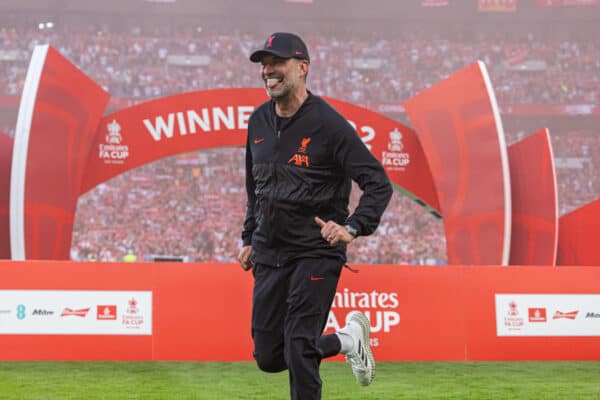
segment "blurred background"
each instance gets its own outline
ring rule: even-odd
[[[486,63],[500,108],[508,145],[544,127],[549,128],[555,154],[560,216],[596,199],[600,190],[600,152],[600,0],[253,0],[249,1],[165,0],[1,0],[0,5],[0,131],[14,136],[18,105],[32,49],[37,44],[50,44],[113,95],[106,114],[146,100],[189,91],[236,87],[262,87],[258,67],[247,59],[252,50],[261,46],[268,35],[277,31],[294,31],[306,40],[312,60],[307,86],[314,93],[366,107],[410,126],[402,106],[403,101],[478,59]],[[199,262],[205,261],[234,262],[241,244],[239,239],[245,208],[243,148],[226,148],[179,155],[148,164],[103,183],[79,198],[71,251],[72,260],[131,261],[166,259]],[[444,265],[447,259],[442,221],[396,192],[376,234],[358,239],[349,249],[349,262],[430,265]],[[351,195],[356,205],[358,189]]]

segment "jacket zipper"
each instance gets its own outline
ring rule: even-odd
[[[276,132],[276,136],[275,149],[273,161],[272,165],[273,171],[272,173],[273,177],[273,186],[276,190],[277,186],[277,167],[276,169],[277,161],[279,156],[281,131],[278,125],[277,116],[274,109],[274,125]],[[280,249],[276,249],[276,267],[281,267],[280,258]],[[272,239],[274,239],[274,231],[273,224],[271,224]],[[273,202],[274,200],[272,197],[271,201]]]

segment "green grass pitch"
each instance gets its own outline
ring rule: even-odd
[[[4,400],[135,399],[145,400],[160,399],[205,399],[215,400],[251,399],[289,399],[287,373],[267,374],[259,371],[252,362],[225,363],[221,362],[0,362],[0,399]],[[475,399],[600,400],[600,362],[382,362],[378,364],[376,379],[370,387],[361,387],[355,382],[349,366],[340,362],[324,362],[321,369],[323,384],[323,399],[370,399],[374,400],[425,399]]]

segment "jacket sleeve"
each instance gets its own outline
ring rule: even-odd
[[[353,214],[347,218],[346,223],[357,229],[359,235],[369,235],[375,231],[390,200],[393,192],[389,179],[382,166],[364,144],[354,129],[342,116],[335,122],[334,133],[332,140],[334,156],[344,170],[346,175],[356,182],[363,192],[360,198],[359,203]]]
[[[250,127],[249,127],[246,147],[245,164],[247,201],[246,212],[242,233],[243,246],[251,245],[252,239],[252,235],[256,226],[254,211],[254,207],[256,199],[255,192],[255,184],[252,172],[252,157],[250,145]]]

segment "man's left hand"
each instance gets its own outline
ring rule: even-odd
[[[351,234],[348,231],[344,226],[340,225],[335,222],[331,220],[324,222],[320,217],[315,217],[315,221],[321,228],[321,234],[324,240],[328,242],[330,246],[335,246],[340,243],[349,244],[355,237]]]

